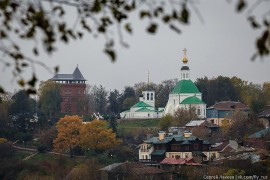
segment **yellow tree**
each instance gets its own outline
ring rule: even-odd
[[[80,141],[81,147],[84,149],[91,149],[96,151],[99,150],[104,150],[109,149],[121,143],[121,141],[116,138],[116,134],[114,133],[113,133],[112,129],[108,128],[108,124],[104,121],[95,119],[91,122],[83,125],[80,131],[81,140]]]
[[[54,150],[62,152],[68,150],[70,151],[70,155],[72,158],[72,150],[75,146],[79,145],[80,136],[79,132],[82,125],[82,119],[78,116],[74,115],[72,116],[68,116],[66,115],[65,117],[60,119],[57,123],[56,125],[57,131],[57,136],[56,138],[53,142]]]

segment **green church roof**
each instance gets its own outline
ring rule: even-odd
[[[172,94],[188,93],[200,93],[200,92],[194,83],[190,80],[180,80],[175,87],[171,93]]]
[[[189,97],[183,100],[180,104],[206,104],[204,102],[197,97],[196,96],[193,96]]]
[[[148,104],[142,101],[141,101],[132,106],[132,108],[143,107],[153,107]]]
[[[156,112],[153,110],[149,109],[145,107],[139,109],[135,112]]]

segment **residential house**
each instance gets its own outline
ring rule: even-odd
[[[60,86],[61,104],[61,113],[78,114],[88,113],[85,104],[85,95],[86,83],[85,85],[86,80],[83,76],[78,67],[79,66],[77,66],[72,74],[56,74],[53,78],[49,79],[61,85]]]
[[[221,101],[207,108],[207,120],[212,122],[214,124],[221,126],[226,121],[230,121],[230,117],[237,111],[240,111],[245,113],[249,113],[250,110],[248,106],[240,102],[232,101]]]
[[[202,166],[202,164],[195,162],[196,161],[192,158],[178,158],[180,157],[172,158],[168,157],[164,159],[160,162],[162,169],[167,170],[174,170],[182,168],[180,167],[183,166]]]
[[[270,128],[268,127],[266,128],[248,136],[248,138],[245,138],[244,141],[244,145],[247,146],[252,147],[256,149],[263,149],[270,150]]]
[[[134,179],[145,179],[166,180],[170,178],[170,173],[158,168],[146,166],[143,164],[135,162],[126,162],[124,163],[115,163],[100,169],[100,179],[103,180],[115,180]]]
[[[213,153],[219,153],[211,151],[209,143],[193,135],[191,131],[186,130],[183,134],[179,134],[175,135],[176,134],[170,133],[166,134],[164,131],[160,131],[158,137],[153,137],[144,141],[140,146],[139,151],[139,161],[149,164],[156,165],[160,164],[160,162],[166,158],[193,158],[196,162],[200,163],[204,161],[208,161]]]
[[[220,127],[217,125],[216,125],[209,121],[205,120],[192,120],[186,124],[185,127],[187,130],[194,131],[200,131],[204,132],[204,131],[208,133],[209,137],[210,136],[215,132],[218,132]]]

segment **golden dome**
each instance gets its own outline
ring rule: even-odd
[[[186,64],[188,63],[188,60],[186,56],[186,50],[187,52],[186,48],[182,51],[184,51],[184,58],[182,60],[183,63]]]
[[[186,64],[188,63],[188,60],[185,56],[182,61],[185,65]]]

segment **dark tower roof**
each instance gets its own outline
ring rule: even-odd
[[[82,81],[86,81],[86,80],[83,76],[78,67],[76,67],[73,73],[74,74],[57,74],[52,78],[51,79],[51,80],[56,81],[79,81],[77,80]]]
[[[181,70],[190,70],[188,66],[183,66],[182,65]]]
[[[73,76],[74,80],[87,80],[85,79],[84,78],[78,67],[77,66],[73,73]]]

